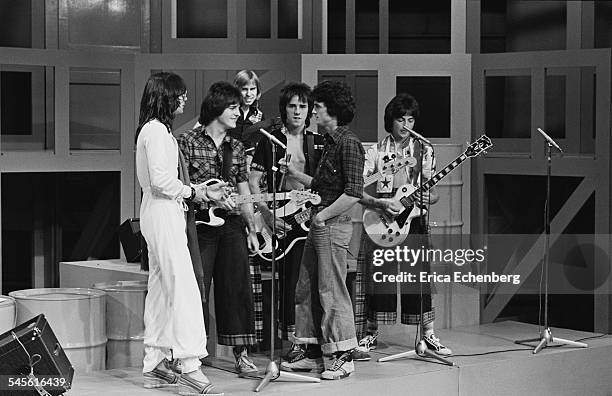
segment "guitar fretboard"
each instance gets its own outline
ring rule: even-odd
[[[400,201],[404,207],[409,208],[411,207],[414,197],[420,191],[426,192],[430,189],[442,179],[457,167],[469,157],[464,153],[461,155],[443,169],[435,174],[435,175],[421,186],[414,191],[413,193],[406,197],[401,198]]]
[[[374,183],[383,176],[378,172],[375,173],[369,176],[364,179],[364,187],[366,187]]]
[[[295,221],[299,224],[302,224],[309,220],[311,215],[311,206],[303,211],[296,214],[294,216]]]
[[[402,169],[409,165],[409,161],[405,159],[399,159],[401,160],[396,160],[389,164],[385,165],[382,171],[376,172],[371,175],[364,178],[364,188],[376,182],[380,179],[385,175],[391,173],[389,174],[394,174],[398,172]]]
[[[273,201],[273,193],[263,193],[261,194],[239,195],[234,195],[231,197],[235,204],[249,203],[253,203],[266,201]],[[284,200],[291,199],[291,194],[288,192],[281,193],[276,193],[276,200]]]

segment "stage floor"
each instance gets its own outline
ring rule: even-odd
[[[497,323],[437,331],[443,342],[453,350],[454,356],[450,358],[456,365],[452,367],[432,361],[410,358],[382,363],[375,361],[380,357],[405,351],[413,344],[413,336],[409,334],[386,335],[386,339],[379,339],[379,346],[372,354],[372,360],[368,362],[356,362],[356,372],[346,379],[337,381],[323,381],[319,383],[301,383],[278,380],[267,385],[261,393],[265,394],[350,395],[484,395],[612,395],[612,335],[584,340],[589,348],[558,347],[552,346],[533,356],[531,347],[514,344],[514,340],[538,337],[538,326],[510,321]],[[142,387],[141,371],[137,367],[103,371],[87,374],[75,374],[73,389],[66,394],[70,396],[119,395],[144,396],[176,394],[176,390],[172,388],[149,390]],[[204,371],[218,388],[227,395],[241,395],[252,394],[259,381],[258,379],[239,378],[233,371],[233,364],[230,360],[214,359],[212,363],[214,367],[205,367]],[[552,328],[553,336],[577,341],[598,335],[592,333]],[[260,370],[265,370],[267,360],[266,356],[254,356]]]

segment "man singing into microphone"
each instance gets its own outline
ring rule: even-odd
[[[401,203],[388,199],[394,196],[397,188],[405,184],[411,183],[415,186],[419,185],[421,158],[423,165],[422,173],[425,183],[435,172],[435,163],[432,153],[433,149],[421,141],[421,135],[410,136],[419,113],[419,105],[412,95],[403,93],[394,97],[386,106],[384,116],[384,128],[389,134],[382,141],[367,150],[363,175],[368,176],[380,170],[385,156],[389,157],[394,154],[398,157],[414,157],[417,161],[416,167],[407,167],[394,175],[385,175],[376,185],[375,198],[364,192],[364,197],[360,202],[366,206],[383,208],[387,214],[393,216],[403,209]],[[385,293],[372,279],[373,252],[377,247],[363,231],[357,265],[355,296],[355,322],[359,345],[353,352],[353,360],[370,360],[369,351],[375,348],[378,335],[378,324],[392,324],[396,322],[397,303],[396,294]],[[400,323],[410,325],[422,325],[425,344],[436,354],[448,356],[452,353],[450,349],[442,345],[434,333],[434,313],[429,283],[423,283],[423,318],[420,317],[421,305],[418,292],[408,291],[403,286],[401,297],[402,313]],[[427,234],[426,215],[412,220],[410,234]],[[431,189],[422,194],[423,201],[426,206],[437,203],[439,195]],[[429,272],[429,263],[420,263],[422,269]],[[386,263],[386,267],[393,268],[393,263]]]

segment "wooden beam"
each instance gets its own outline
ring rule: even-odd
[[[263,91],[262,94],[264,94],[280,83],[285,82],[285,72],[280,70],[269,70],[259,75],[261,83],[263,87]]]
[[[596,179],[589,177],[585,177],[551,221],[550,247],[554,244],[558,237],[572,220],[595,190]],[[492,322],[499,314],[511,299],[513,295],[517,293],[521,285],[515,285],[511,283],[503,283],[496,288],[495,293],[483,310],[482,315],[482,319],[484,323]],[[513,274],[520,275],[521,279],[526,279],[538,265],[543,257],[545,241],[545,234],[542,233],[531,248],[513,270]],[[507,263],[507,267],[513,263]]]
[[[481,52],[481,33],[480,29],[481,21],[481,0],[465,0],[466,13],[465,28],[465,53],[478,54]],[[451,53],[455,49],[459,52],[459,41],[454,46],[451,38]],[[452,32],[456,30],[451,26]],[[455,5],[457,8],[459,5]],[[455,1],[452,2],[454,5]]]
[[[451,47],[450,52],[460,54],[467,53],[467,25],[468,7],[467,3],[471,0],[453,0],[451,3]]]
[[[345,45],[346,43],[345,52],[347,54],[354,54],[356,46],[355,42],[356,40],[356,30],[355,26],[356,10],[356,0],[346,0],[346,10],[345,33]]]
[[[566,1],[566,49],[581,49],[582,30],[583,28],[582,21],[582,1]]]
[[[379,54],[389,54],[389,22],[390,18],[389,11],[389,0],[379,0]]]
[[[312,34],[313,44],[313,53],[328,54],[328,30],[327,26],[328,22],[328,0],[321,0],[321,3],[314,1],[313,4],[313,11],[312,26],[313,30]],[[318,17],[320,13],[320,18]]]

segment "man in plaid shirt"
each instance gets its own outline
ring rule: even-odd
[[[314,110],[313,115],[318,126],[325,131],[325,148],[313,178],[296,170],[292,165],[282,162],[290,175],[320,194],[322,203],[315,208],[310,230],[304,248],[296,291],[296,328],[293,343],[307,344],[306,352],[281,364],[281,369],[297,371],[324,370],[321,378],[333,380],[344,378],[356,370],[350,353],[357,345],[351,299],[345,283],[347,272],[347,252],[353,228],[349,211],[363,196],[363,184],[364,150],[359,139],[346,125],[353,119],[355,106],[351,92],[344,83],[325,80],[313,89]],[[325,370],[322,353],[335,355],[333,361]]]
[[[204,224],[198,225],[198,239],[204,274],[204,279],[200,282],[206,325],[209,326],[208,296],[213,276],[215,281],[215,306],[218,344],[233,345],[236,362],[236,369],[241,373],[257,372],[257,368],[247,354],[247,346],[256,344],[253,297],[248,260],[248,249],[257,250],[258,243],[253,220],[253,209],[251,203],[243,203],[239,209],[234,209],[226,213],[225,222],[222,226],[215,227]],[[238,116],[241,94],[238,88],[227,82],[217,82],[211,86],[202,104],[199,121],[200,126],[180,136],[178,143],[187,163],[191,181],[198,184],[214,178],[224,180],[241,195],[250,194],[244,145],[227,134],[228,130],[235,127]]]

